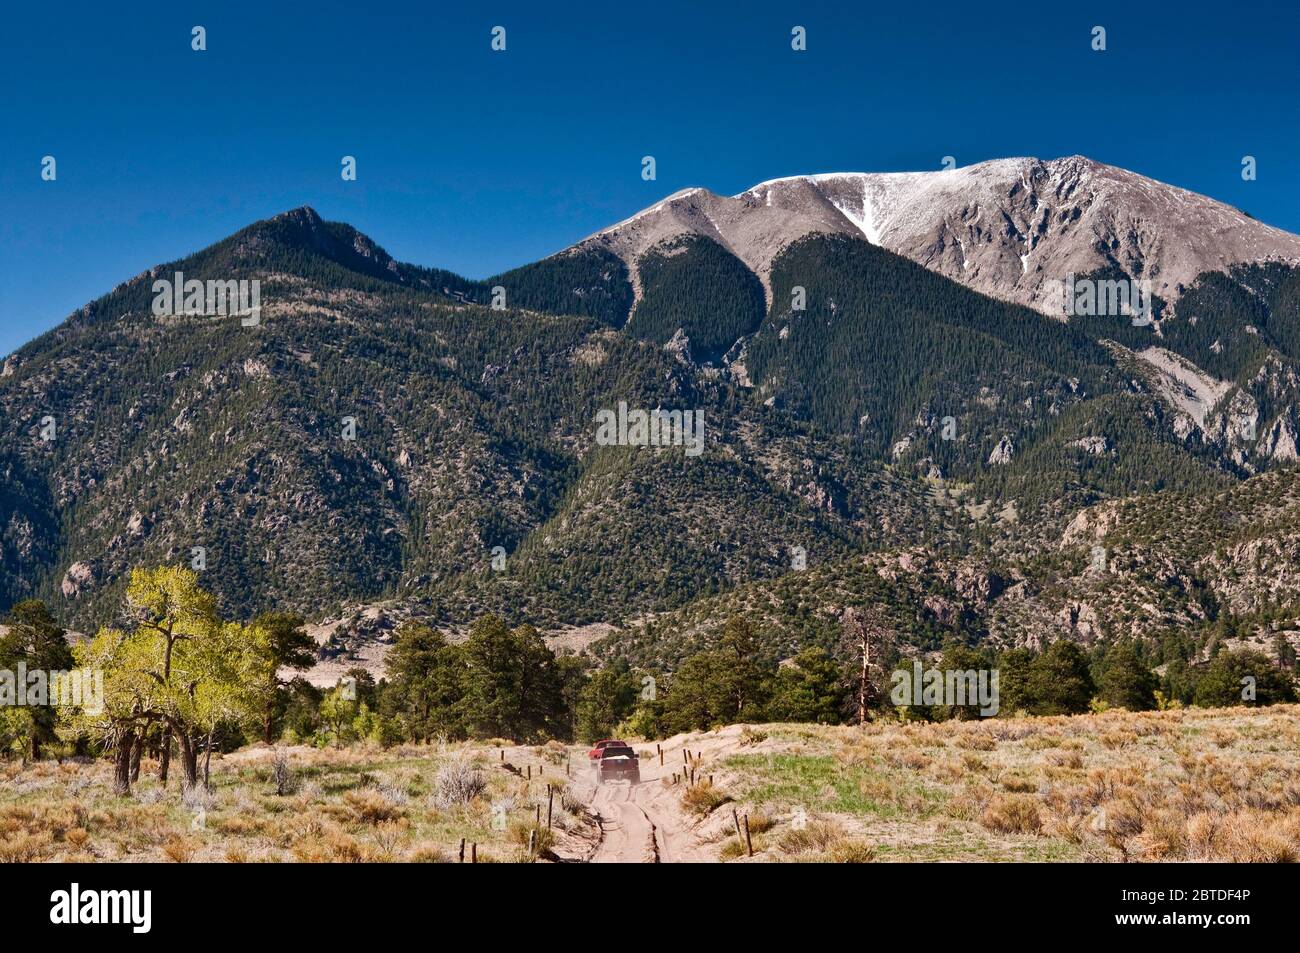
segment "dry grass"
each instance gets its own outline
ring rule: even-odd
[[[730,748],[709,765],[720,784],[703,781],[681,792],[682,818],[726,859],[749,859],[726,802],[748,814],[756,861],[838,862],[959,860],[1300,862],[1300,705],[1262,709],[1186,710],[904,725],[882,722],[860,727],[769,725],[736,729]],[[478,845],[479,862],[547,860],[551,850],[579,857],[592,831],[579,795],[566,784],[558,746],[520,747],[503,744],[505,760],[496,746],[408,745],[386,750],[365,746],[329,750],[252,748],[212,762],[213,791],[181,792],[176,780],[161,788],[146,761],[132,797],[115,797],[107,761],[0,762],[0,862],[455,862],[462,842]],[[554,829],[537,828],[537,806],[545,813],[549,789],[554,789]]]
[[[106,761],[0,762],[0,862],[80,861],[206,863],[415,861],[456,862],[463,837],[469,862],[472,844],[478,844],[479,862],[520,855],[511,828],[534,822],[539,803],[545,815],[548,787],[555,787],[553,831],[543,830],[537,859],[544,859],[556,841],[595,837],[581,800],[564,786],[564,769],[555,746],[508,749],[507,761],[518,767],[532,764],[532,782],[502,767],[497,750],[471,745],[409,745],[387,750],[365,746],[330,750],[250,748],[212,761],[212,790],[181,791],[175,774],[166,788],[158,784],[148,761],[142,766],[141,779],[128,798],[113,795],[111,765]]]
[[[869,845],[876,860],[1089,860],[1274,862],[1300,860],[1300,705],[1258,709],[1192,709],[1143,713],[1111,711],[1081,716],[915,724],[875,723],[862,727],[769,726],[769,742],[745,748],[725,761],[729,789],[743,808],[783,818],[798,809],[811,819],[801,832],[781,822],[768,840],[774,857],[832,859],[834,838]]]

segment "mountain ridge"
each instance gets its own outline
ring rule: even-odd
[[[725,604],[727,592],[776,591],[799,550],[809,566],[889,561],[910,550],[949,566],[1001,546],[1022,561],[1044,527],[1063,531],[1082,509],[1165,490],[1207,495],[1267,467],[1291,481],[1300,422],[1300,271],[1276,261],[1201,272],[1150,329],[1111,319],[1055,321],[868,240],[889,235],[888,223],[852,222],[832,201],[863,182],[828,173],[810,201],[836,228],[789,240],[752,219],[742,234],[776,242],[764,284],[732,248],[708,235],[698,192],[678,194],[698,229],[652,235],[659,208],[630,241],[584,245],[481,281],[395,261],[375,240],[304,205],[250,225],[194,254],[137,274],[9,357],[0,382],[0,604],[37,594],[83,630],[115,617],[122,574],[133,565],[186,561],[194,545],[206,547],[213,590],[240,615],[275,606],[341,619],[346,605],[393,605],[392,619],[415,615],[455,629],[485,610],[556,631],[657,617],[688,618],[692,605]],[[708,450],[698,461],[681,461],[667,448],[596,447],[592,415],[623,400],[636,407],[700,408],[710,422]],[[919,638],[999,632],[1038,639],[1072,609],[1059,598],[1000,603],[1024,622],[970,621],[979,607],[948,611],[956,569],[936,575],[939,590],[863,589],[929,614]],[[150,280],[178,269],[190,277],[263,281],[263,325],[252,330],[216,317],[152,314]],[[322,654],[359,658],[392,632],[366,615],[332,629]],[[780,179],[740,194],[789,221]],[[1225,567],[1209,562],[1196,585],[1230,593]],[[1105,607],[1082,613],[1096,632],[1129,622]],[[57,418],[60,439],[45,443],[38,434],[44,414]],[[356,441],[339,436],[345,416],[358,422]],[[803,310],[791,305],[795,285],[807,291]],[[1127,580],[1109,606],[1141,588]],[[509,570],[491,567],[499,548]],[[1025,586],[1047,577],[1021,571]]]
[[[817,232],[860,236],[979,291],[1059,316],[1060,310],[1046,284],[1116,266],[1131,278],[1153,278],[1156,293],[1170,302],[1203,271],[1226,270],[1236,264],[1275,260],[1300,261],[1300,237],[1260,222],[1222,202],[1078,155],[1049,161],[1029,157],[992,160],[950,170],[882,173],[818,173],[769,179],[731,197],[697,187],[679,190],[649,207],[576,243],[574,248],[604,247],[621,256],[635,275],[635,259],[662,240],[690,232],[714,239],[738,256],[767,286],[771,263],[793,240]],[[1185,250],[1182,239],[1199,235]]]

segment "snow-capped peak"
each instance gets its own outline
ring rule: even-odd
[[[1269,259],[1300,260],[1300,238],[1258,222],[1234,208],[1201,195],[1077,155],[1047,161],[1026,157],[997,159],[947,170],[881,173],[841,172],[775,177],[728,198],[702,188],[685,189],[586,240],[609,247],[634,269],[641,254],[661,240],[685,233],[706,235],[731,250],[766,283],[773,259],[792,241],[811,233],[843,234],[865,239],[982,292],[1047,311],[1055,308],[1054,288],[1066,277],[1112,268],[1152,281],[1155,294],[1171,301],[1202,272],[1226,270],[1237,263]]]

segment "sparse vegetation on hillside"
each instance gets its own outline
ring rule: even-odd
[[[1184,861],[1295,862],[1300,853],[1300,708],[1281,706],[1262,711],[1235,709],[1170,711],[902,725],[875,724],[862,729],[772,725],[756,751],[726,755],[714,769],[741,811],[760,812],[776,822],[758,849],[758,860],[833,860],[836,844],[864,844],[874,859],[912,861]],[[718,840],[723,858],[739,856],[731,841]],[[729,833],[730,815],[718,822],[719,837]]]

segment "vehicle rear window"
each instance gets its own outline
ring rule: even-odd
[[[607,758],[620,757],[636,758],[635,752],[629,747],[606,747],[603,751],[603,757]]]

